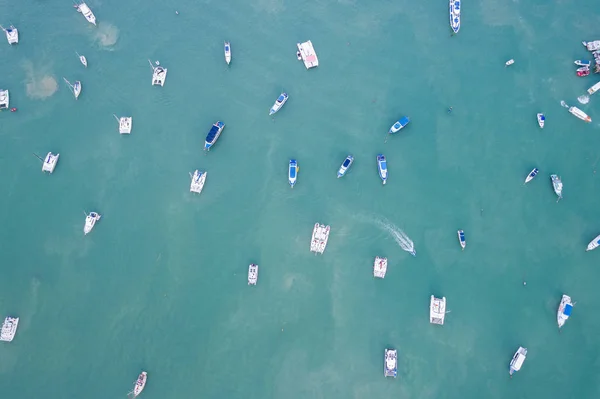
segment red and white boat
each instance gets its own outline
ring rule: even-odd
[[[133,392],[132,392],[134,397],[137,397],[143,390],[145,386],[147,379],[147,372],[143,371],[138,377],[138,378],[135,384]]]
[[[588,68],[579,68],[576,73],[578,75],[576,76],[583,77],[588,76],[590,73],[590,69]]]

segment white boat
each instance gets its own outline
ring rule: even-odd
[[[119,133],[122,134],[130,134],[132,129],[132,117],[118,117],[114,114],[112,115],[116,118],[119,123]]]
[[[96,212],[90,212],[90,213],[86,215],[85,223],[84,228],[84,235],[86,235],[91,232],[91,231],[95,225],[95,224],[101,217],[101,215]]]
[[[584,112],[578,108],[573,106],[569,108],[569,112],[578,118],[588,123],[592,121],[592,119]]]
[[[587,60],[578,60],[574,61],[574,64],[578,66],[584,67],[588,67],[588,69],[591,65],[591,61]]]
[[[315,223],[313,230],[310,248],[310,251],[320,254],[324,253],[328,241],[330,230],[330,226],[317,223]]]
[[[225,60],[228,66],[230,64],[231,60],[231,47],[229,42],[225,41],[224,44],[224,50]]]
[[[387,258],[377,256],[375,259],[373,269],[373,273],[374,277],[381,278],[385,278],[388,263]]]
[[[19,319],[18,317],[6,317],[4,321],[0,330],[0,341],[10,342],[14,339],[18,327]]]
[[[450,25],[454,33],[458,33],[458,32],[460,28],[460,1],[458,0],[449,0],[449,5]]]
[[[8,28],[5,28],[0,25],[0,28],[5,32],[7,39],[8,43],[12,45],[13,44],[18,44],[19,38],[18,31],[19,30],[12,25]]]
[[[403,117],[392,125],[388,132],[388,134],[392,134],[396,133],[406,126],[410,121],[409,117],[404,116]]]
[[[191,179],[190,192],[198,193],[199,194],[202,192],[205,182],[207,176],[207,172],[200,172],[199,170],[195,170],[194,174],[193,175],[189,174],[191,175]]]
[[[506,61],[505,66],[509,66],[514,64],[515,60],[514,62],[514,59],[509,59],[511,60]]]
[[[397,378],[397,350],[391,349],[385,349],[384,358],[384,377],[392,377]]]
[[[77,5],[76,4],[76,8],[86,19],[86,20],[94,25],[96,25],[96,18],[91,10],[87,5],[87,4],[83,2]]]
[[[590,251],[596,249],[599,245],[600,247],[600,235],[597,235],[588,245],[586,251]]]
[[[600,90],[600,81],[592,86],[587,90],[588,94],[592,95],[593,94]]]
[[[49,152],[43,162],[42,171],[45,172],[53,173],[59,159],[60,154],[53,154]]]
[[[249,266],[248,273],[248,285],[255,285],[257,284],[258,276],[258,265],[254,264],[250,264]]]
[[[433,324],[443,325],[444,323],[446,311],[446,297],[438,298],[434,297],[434,295],[431,295],[430,302],[430,323]]]
[[[7,90],[0,90],[0,110],[9,108],[9,91]]]
[[[167,68],[163,68],[162,66],[157,66],[155,67],[150,60],[148,60],[153,71],[152,81],[152,85],[157,85],[164,86],[168,70]]]
[[[571,314],[574,305],[571,300],[571,297],[563,294],[558,308],[557,315],[557,319],[558,327],[561,328],[569,318]]]
[[[560,178],[555,174],[550,175],[554,191],[558,198],[557,203],[562,197],[563,184]]]
[[[466,246],[466,242],[465,235],[463,230],[458,230],[457,233],[460,245],[463,250],[464,250]]]
[[[600,50],[600,40],[597,40],[589,42],[583,41],[582,40],[582,44],[586,47],[588,51],[595,51]]]
[[[287,93],[284,92],[280,94],[280,95],[276,100],[273,106],[270,108],[269,115],[272,115],[279,111],[287,101],[289,97]]]
[[[542,113],[538,113],[537,116],[537,120],[540,127],[540,128],[544,128],[545,120],[545,115]]]
[[[524,183],[525,184],[531,181],[539,172],[538,168],[534,168],[527,176]]]
[[[510,363],[509,372],[511,376],[516,372],[520,370],[523,364],[526,359],[527,352],[527,348],[520,347],[519,348],[513,357]]]
[[[71,90],[73,94],[76,99],[77,100],[81,92],[82,88],[81,82],[76,80],[74,84],[71,84],[67,79],[63,77],[64,81],[67,83]]]
[[[147,379],[147,372],[143,371],[138,377],[138,378],[135,383],[133,391],[133,396],[136,397],[142,392],[145,387],[145,386]]]
[[[354,160],[354,158],[352,155],[348,155],[341,165],[337,173],[337,178],[343,177],[351,166]]]
[[[288,180],[291,187],[292,189],[296,183],[297,179],[297,174],[299,170],[299,168],[296,160],[292,159],[289,161],[288,174]]]
[[[85,67],[87,67],[88,66],[86,57],[76,52],[77,56],[78,56],[80,61],[84,66]]]
[[[318,59],[312,43],[309,39],[308,41],[301,43],[297,43],[298,50],[303,61],[305,65],[306,69],[310,69],[319,65]]]
[[[384,186],[386,184],[388,175],[387,164],[386,157],[382,154],[378,154],[377,157],[377,161],[378,171]]]

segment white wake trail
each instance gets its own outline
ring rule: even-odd
[[[416,256],[416,251],[414,245],[414,243],[403,230],[391,223],[386,221],[377,221],[378,225],[390,234],[397,244],[405,251],[410,253],[411,255]]]

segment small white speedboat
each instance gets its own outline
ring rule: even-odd
[[[258,265],[254,264],[250,264],[249,266],[248,273],[248,285],[255,285],[257,284],[258,276]]]
[[[458,32],[460,28],[460,11],[461,13],[460,5],[461,5],[459,0],[450,0],[449,2],[449,6],[450,24],[452,29],[454,33],[458,33]]]
[[[535,178],[539,171],[538,168],[534,168],[527,176],[525,180],[525,184],[529,182]]]
[[[0,110],[7,109],[9,108],[9,101],[10,99],[8,90],[1,90],[0,88]]]
[[[150,60],[148,60],[153,71],[152,81],[152,85],[157,85],[164,86],[168,70],[167,68],[163,68],[162,66],[158,66],[155,67]],[[158,61],[157,64],[158,65]]]
[[[387,164],[386,157],[382,154],[378,154],[377,157],[377,163],[379,175],[384,185],[386,184],[388,175]]]
[[[268,115],[272,115],[279,111],[287,101],[289,97],[287,93],[284,92],[280,94],[280,95],[277,99],[274,104],[271,108]]]
[[[545,120],[545,115],[542,113],[538,113],[537,116],[537,120],[540,127],[540,128],[544,128]]]
[[[574,64],[578,66],[584,67],[588,67],[588,69],[591,65],[591,61],[587,60],[578,60],[574,61]]]
[[[337,173],[337,178],[343,177],[351,166],[354,160],[354,158],[352,155],[348,155],[341,165]]]
[[[578,118],[588,123],[592,121],[592,119],[584,112],[578,108],[573,106],[569,108],[569,112]]]
[[[558,308],[557,315],[557,319],[558,327],[561,328],[569,318],[571,314],[573,306],[574,305],[571,300],[571,297],[563,294]]]
[[[191,179],[190,192],[192,192],[200,194],[202,192],[205,182],[207,176],[207,172],[200,172],[199,170],[195,170],[193,175],[189,174],[191,175]]]
[[[224,43],[224,50],[225,60],[228,66],[230,64],[231,60],[231,49],[230,42],[226,41]]]
[[[560,177],[555,174],[550,175],[554,191],[558,198],[557,203],[562,197],[563,184],[560,178]]]
[[[96,25],[96,18],[92,11],[91,10],[87,5],[87,4],[82,2],[76,6],[77,11],[81,13],[85,17],[87,21],[94,25]]]
[[[90,212],[90,213],[86,215],[85,223],[84,228],[84,235],[86,235],[91,232],[94,227],[96,222],[101,219],[101,215],[96,212]]]
[[[77,56],[78,56],[80,61],[84,66],[85,67],[89,66],[88,65],[86,57],[76,52]]]
[[[147,379],[147,372],[143,371],[138,377],[138,378],[135,383],[133,391],[133,396],[136,397],[142,392],[145,387],[145,386]]]
[[[588,245],[586,251],[591,251],[595,249],[599,246],[600,246],[600,235],[597,235]]]
[[[291,187],[292,189],[296,183],[297,179],[297,173],[299,169],[298,165],[296,160],[292,159],[289,161],[288,176],[288,180]]]
[[[45,172],[52,174],[56,166],[59,159],[60,154],[53,154],[49,152],[43,162],[42,171]]]
[[[12,45],[13,44],[18,44],[19,40],[19,38],[18,29],[16,28],[12,25],[8,28],[3,28],[0,24],[0,28],[5,32],[7,39],[8,43]]]
[[[77,100],[81,92],[82,88],[81,82],[76,80],[74,84],[71,84],[67,79],[63,77],[64,80],[70,88],[73,94],[76,99]]]
[[[1,327],[0,332],[0,341],[11,342],[14,338],[16,334],[19,322],[19,317],[6,317]]]
[[[446,297],[438,298],[434,297],[434,295],[431,295],[430,302],[430,323],[433,324],[443,325],[444,323],[446,311]]]
[[[457,233],[460,245],[463,251],[465,249],[466,245],[466,240],[465,235],[463,230],[458,230]]]
[[[511,60],[506,61],[505,66],[509,66],[514,64],[515,60],[514,62],[514,59],[509,59]]]
[[[526,359],[527,352],[527,348],[520,347],[519,348],[513,357],[510,363],[509,369],[509,373],[511,377],[515,372],[516,372],[520,370],[523,364]]]
[[[384,377],[392,377],[397,378],[397,350],[391,349],[385,349],[384,356]]]

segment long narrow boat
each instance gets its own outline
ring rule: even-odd
[[[288,176],[288,180],[291,187],[292,189],[296,183],[297,179],[297,173],[299,169],[298,166],[297,162],[294,158],[289,161]]]
[[[450,25],[454,33],[458,33],[458,32],[460,28],[460,0],[449,0],[449,5]]]
[[[569,318],[571,314],[573,306],[574,305],[571,300],[571,297],[563,294],[561,301],[558,308],[557,315],[557,319],[558,327],[561,328]]]
[[[539,172],[539,170],[538,168],[534,168],[527,176],[524,183],[525,184],[529,182],[534,179]]]
[[[465,235],[463,230],[458,230],[457,233],[460,245],[463,251],[465,249],[466,245],[466,240]]]
[[[555,174],[550,175],[554,191],[558,198],[557,203],[562,197],[563,184],[560,178],[560,177]]]
[[[600,246],[600,235],[597,235],[588,245],[586,251],[591,251],[595,249],[599,246]]]
[[[384,185],[386,184],[388,175],[387,164],[386,157],[382,154],[378,154],[377,157],[377,163],[379,175]]]
[[[592,122],[592,119],[584,112],[578,108],[573,106],[569,108],[569,112],[578,118],[586,122]]]
[[[231,49],[230,42],[226,41],[224,43],[224,50],[225,60],[228,66],[230,64],[231,60]]]

